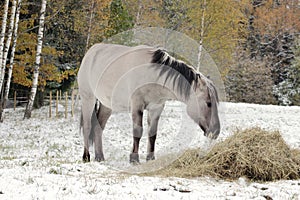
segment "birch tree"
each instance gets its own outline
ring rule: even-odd
[[[161,17],[161,10],[163,7],[163,1],[161,0],[150,1],[148,0],[124,0],[122,1],[129,13],[134,19],[134,28],[143,27],[157,27],[161,26],[161,27],[166,25],[163,17]]]
[[[4,92],[2,91],[4,80],[6,64],[8,53],[10,46],[12,36],[14,25],[15,16],[16,8],[16,0],[13,0],[12,3],[11,14],[10,19],[10,23],[9,27],[6,41],[5,46],[2,57],[2,65],[1,69],[0,84],[0,92]]]
[[[225,76],[229,67],[233,61],[232,55],[241,41],[245,39],[243,35],[247,27],[247,18],[242,11],[246,9],[244,5],[247,0],[238,0],[240,1],[225,0],[221,1],[217,0],[181,0],[182,4],[187,8],[187,17],[178,30],[199,42],[198,57],[203,57],[204,51],[201,46],[203,46],[214,60],[219,68],[222,76]],[[204,64],[204,60],[200,60],[200,66]],[[199,62],[197,64],[199,67]]]
[[[36,59],[34,67],[33,76],[33,78],[31,90],[27,106],[25,111],[24,118],[29,118],[31,117],[31,113],[33,106],[34,100],[37,92],[38,82],[39,71],[41,55],[42,50],[43,38],[44,27],[45,15],[47,0],[42,0],[42,3],[40,13],[39,24],[38,37],[36,55]]]
[[[3,14],[2,25],[0,39],[0,77],[2,77],[3,70],[1,70],[5,67],[3,66],[2,65],[3,52],[5,36],[6,30],[7,18],[8,12],[9,0],[6,0],[4,6],[4,12]],[[0,94],[1,92],[1,88],[3,87],[0,87]]]
[[[95,0],[93,0],[91,1],[90,10],[88,24],[88,29],[86,43],[85,51],[86,53],[89,47],[91,34],[92,24],[94,17],[95,4]]]
[[[7,103],[9,93],[11,80],[12,76],[14,60],[14,56],[17,42],[18,31],[19,19],[21,6],[22,0],[18,0],[18,4],[16,12],[15,20],[14,24],[13,41],[11,52],[9,65],[8,72],[8,76],[5,89],[4,92],[4,97],[2,105],[2,109],[0,104],[0,122],[3,122],[4,118],[4,113],[3,111],[6,107],[6,101]]]
[[[205,18],[206,6],[206,0],[204,0],[202,11],[201,26],[200,38],[199,45],[198,53],[197,64],[197,70],[200,71],[201,61],[201,57],[203,49],[203,45],[204,31]]]

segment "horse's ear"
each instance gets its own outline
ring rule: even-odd
[[[202,85],[202,86],[206,86],[207,82],[206,84],[206,79],[204,75],[201,74],[197,74],[198,79],[198,83]]]
[[[193,83],[192,82],[194,91],[196,91],[197,88],[200,80],[201,79],[200,74],[196,73],[195,72],[195,77]]]
[[[196,73],[196,79],[195,80],[197,81],[194,81],[194,90],[196,91],[197,88],[202,88],[200,87],[206,86],[206,81],[205,80],[200,73]]]

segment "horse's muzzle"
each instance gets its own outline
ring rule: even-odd
[[[215,139],[214,140],[218,138],[220,131],[220,129],[219,129],[212,131],[208,131],[204,132],[204,135],[209,138],[211,139]]]
[[[213,127],[213,131],[211,128],[206,128],[199,124],[200,127],[203,131],[204,132],[204,136],[205,136],[211,139],[217,139],[219,135],[220,131],[220,126],[218,126],[214,128]]]

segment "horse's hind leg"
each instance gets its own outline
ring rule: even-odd
[[[102,134],[105,127],[106,123],[109,118],[111,114],[111,109],[106,107],[102,104],[100,102],[99,110],[98,108],[97,114],[96,112],[98,122],[95,127],[94,130],[95,154],[95,160],[99,162],[104,160],[104,157],[102,143]]]
[[[147,161],[156,159],[155,158],[154,154],[155,148],[155,144],[157,132],[158,123],[159,119],[164,107],[164,104],[160,105],[159,105],[156,107],[148,110],[148,115],[147,119],[148,125],[148,142],[147,155],[146,159]]]
[[[91,132],[92,124],[92,116],[94,112],[94,110],[95,100],[93,96],[89,98],[90,97],[84,97],[84,95],[81,95],[82,111],[82,124],[83,128],[84,146],[83,160],[84,162],[88,162],[90,161],[89,146],[89,137]]]

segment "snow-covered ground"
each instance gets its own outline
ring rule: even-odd
[[[181,104],[170,102],[163,113],[159,126],[156,159],[160,161],[145,169],[146,146],[147,142],[146,137],[142,138],[140,149],[141,166],[132,166],[128,165],[129,155],[132,144],[130,114],[113,114],[108,123],[104,135],[104,152],[106,161],[101,163],[96,162],[82,163],[81,158],[83,151],[82,136],[79,132],[78,114],[73,118],[57,118],[48,119],[47,114],[47,108],[35,110],[31,119],[23,120],[23,108],[15,111],[10,109],[6,110],[6,119],[0,126],[0,199],[149,199],[300,199],[300,180],[263,183],[250,182],[244,178],[231,182],[205,177],[187,179],[172,177],[164,178],[158,176],[154,177],[142,176],[135,172],[155,169],[162,167],[170,162],[162,159],[179,153],[188,148],[206,146],[208,142],[198,127],[187,118]],[[265,105],[221,103],[221,111],[222,131],[219,140],[228,136],[237,128],[243,128],[257,126],[272,130],[279,129],[283,137],[292,148],[300,148],[300,107],[284,107]]]

